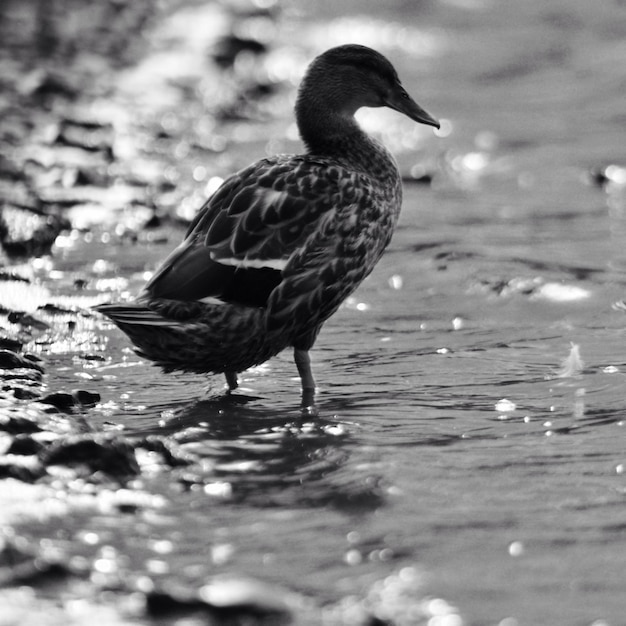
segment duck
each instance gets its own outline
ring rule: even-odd
[[[309,354],[323,325],[372,271],[391,239],[402,206],[402,180],[394,157],[379,141],[364,132],[354,115],[362,107],[389,107],[416,122],[438,128],[440,124],[408,94],[391,62],[377,50],[358,44],[344,44],[327,50],[312,60],[300,82],[295,105],[295,119],[305,149],[301,154],[277,155],[261,159],[229,176],[198,211],[181,243],[166,258],[133,301],[103,303],[94,308],[107,317],[129,337],[137,354],[168,371],[224,375],[228,394],[238,387],[239,374],[291,347],[301,383],[301,411],[307,414],[317,414],[315,381]]]

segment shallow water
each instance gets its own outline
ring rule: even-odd
[[[378,47],[395,61],[408,91],[445,124],[439,137],[391,114],[362,117],[393,148],[405,173],[435,172],[432,186],[406,182],[403,214],[393,242],[377,269],[322,331],[313,354],[319,388],[320,419],[302,422],[298,415],[298,383],[289,353],[243,375],[242,387],[233,399],[221,397],[222,379],[163,374],[131,353],[127,340],[113,328],[96,331],[105,362],[78,359],[76,347],[45,348],[50,388],[72,388],[80,379],[103,398],[87,418],[96,429],[122,428],[130,434],[165,434],[205,460],[203,470],[169,485],[159,473],[142,479],[147,492],[165,496],[165,505],[151,517],[69,519],[52,541],[71,542],[89,530],[99,537],[96,545],[70,548],[88,554],[103,546],[115,546],[130,572],[195,583],[219,571],[245,574],[295,590],[329,605],[364,591],[390,575],[417,576],[415,594],[447,602],[432,625],[625,625],[626,568],[625,313],[615,305],[626,293],[626,179],[598,188],[588,172],[613,163],[624,165],[624,110],[626,11],[625,4],[534,0],[519,3],[432,1],[417,4],[391,3],[320,3],[313,16],[303,3],[291,3],[276,37],[286,51],[298,50],[302,58],[347,39]],[[166,244],[130,243],[120,238],[76,242],[56,251],[52,263],[61,278],[47,286],[58,294],[69,293],[72,273],[88,264],[101,279],[128,277],[118,291],[136,292],[149,272],[183,234],[174,231]],[[284,115],[268,124],[252,124],[249,141],[233,148],[219,167],[241,167],[264,149],[264,135],[273,133],[267,149],[295,149],[286,105]],[[320,623],[304,610],[299,623]],[[191,158],[180,166],[192,170],[196,162]],[[344,623],[329,614],[326,623]]]

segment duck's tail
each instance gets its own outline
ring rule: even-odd
[[[181,368],[168,360],[168,354],[173,346],[171,339],[172,333],[180,323],[175,320],[166,318],[157,311],[153,310],[141,302],[137,301],[125,303],[106,303],[94,306],[93,309],[106,316],[122,331],[127,335],[134,345],[134,351],[140,356],[154,362],[167,371]]]
[[[126,303],[108,303],[95,306],[95,310],[110,318],[133,343],[137,354],[155,363],[167,371],[179,370],[199,373],[212,372],[239,372],[265,361],[288,345],[290,339],[281,337],[276,343],[267,341],[265,330],[264,310],[259,308],[241,307],[235,312],[231,306],[218,305],[212,306],[197,302],[159,301],[145,302],[139,300]]]
[[[121,327],[127,325],[154,326],[170,326],[176,323],[175,320],[165,318],[158,312],[149,308],[144,304],[140,302],[130,302],[128,303],[105,303],[97,305],[91,308],[108,317],[117,325]]]

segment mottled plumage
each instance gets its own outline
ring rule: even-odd
[[[322,325],[372,270],[390,240],[400,211],[402,193],[399,172],[389,151],[362,131],[352,116],[361,106],[389,106],[424,124],[439,125],[404,92],[393,66],[380,54],[364,46],[348,45],[331,49],[315,59],[303,79],[296,106],[296,120],[307,150],[303,155],[281,155],[260,160],[228,178],[200,210],[181,244],[170,254],[134,302],[100,305],[97,309],[112,319],[129,337],[141,355],[168,370],[225,373],[230,389],[237,386],[236,374],[292,346],[302,382],[304,409],[314,405],[314,384],[308,354]]]

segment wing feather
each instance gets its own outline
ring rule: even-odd
[[[305,156],[279,157],[261,160],[227,179],[202,208],[190,227],[182,244],[170,255],[145,288],[144,296],[184,300],[197,300],[217,298],[221,301],[266,307],[271,294],[283,280],[286,267],[293,266],[292,259],[297,256],[302,261],[299,251],[308,246],[307,242],[319,239],[319,231],[332,221],[343,202],[342,195],[346,188],[354,188],[354,174],[330,160]],[[293,288],[300,292],[311,287],[314,277],[307,276]],[[327,247],[324,253],[332,255],[333,240],[330,251]]]

